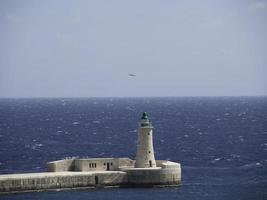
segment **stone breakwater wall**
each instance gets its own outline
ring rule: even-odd
[[[127,182],[127,175],[125,172],[115,171],[110,171],[108,172],[56,172],[48,173],[50,172],[38,173],[17,174],[3,175],[0,176],[0,194],[3,193],[19,192],[28,191],[38,191],[54,189],[80,188],[87,187],[95,187],[99,185],[104,186],[115,186],[123,184]]]
[[[32,191],[38,191],[55,189],[84,188],[102,186],[110,186],[129,187],[136,186],[140,187],[145,186],[152,186],[157,185],[168,186],[179,185],[181,182],[181,167],[179,163],[161,160],[156,160],[157,167],[143,168],[134,168],[134,162],[136,161],[126,158],[97,158],[93,159],[66,159],[48,163],[48,170],[51,172],[33,173],[0,175],[0,194],[6,193]],[[75,170],[77,171],[70,171]]]
[[[167,186],[174,185],[179,185],[181,182],[181,167],[179,163],[172,162],[168,161],[156,161],[158,167],[150,168],[122,168],[122,171],[125,171],[127,174],[127,178],[128,182],[127,183],[132,186],[142,186],[159,185],[163,185]]]

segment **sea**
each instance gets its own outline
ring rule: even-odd
[[[143,200],[147,199],[160,200],[166,199],[195,200],[267,200],[267,96],[262,97],[161,97],[127,98],[42,98],[0,99],[0,174],[35,172],[45,171],[47,162],[68,157],[124,157],[135,158],[137,137],[137,124],[143,112],[147,112],[154,127],[153,135],[155,155],[156,159],[165,159],[181,163],[182,169],[182,183],[179,187],[147,188],[101,188],[93,189],[24,193],[12,195],[1,195],[0,199],[18,200],[25,199],[29,200],[38,199],[42,200],[49,199],[66,200],[71,199],[98,199],[105,200],[112,199]]]

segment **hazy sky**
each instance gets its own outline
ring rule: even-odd
[[[142,96],[170,96],[267,95],[267,0],[156,0],[94,0],[47,0],[43,1],[27,0],[0,0],[0,97],[55,97]],[[130,73],[136,74],[136,77],[129,77]]]

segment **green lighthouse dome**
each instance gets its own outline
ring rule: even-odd
[[[148,116],[146,112],[143,112],[141,120],[142,119],[148,119]]]

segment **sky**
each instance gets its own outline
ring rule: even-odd
[[[44,1],[26,0],[0,0],[0,97],[5,98],[32,97],[128,97],[151,96],[248,96],[267,95],[267,0],[137,0],[133,1],[127,0],[48,0]],[[128,76],[133,73],[137,76]]]

